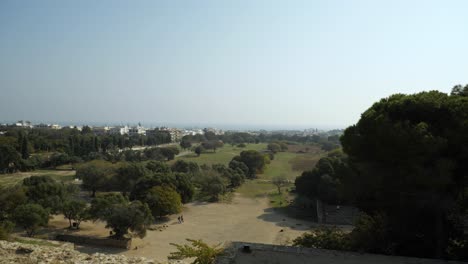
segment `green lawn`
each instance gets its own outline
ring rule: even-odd
[[[25,178],[32,176],[44,176],[46,175],[51,177],[58,181],[69,182],[73,181],[75,175],[75,171],[50,170],[36,170],[29,172],[21,172],[10,174],[0,174],[0,189],[5,188],[11,187],[19,183]]]
[[[198,163],[200,165],[205,164],[210,165],[220,163],[227,165],[231,161],[234,156],[239,155],[241,151],[248,150],[256,150],[258,151],[266,149],[266,144],[260,143],[258,144],[249,144],[244,148],[240,148],[236,146],[233,146],[226,144],[221,148],[217,149],[216,152],[209,151],[202,153],[199,157],[194,153],[189,154],[184,156],[177,157],[175,160],[181,159],[186,161],[190,161]]]

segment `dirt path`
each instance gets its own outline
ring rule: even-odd
[[[245,198],[237,193],[231,203],[193,203],[187,204],[183,212],[185,223],[179,224],[176,216],[172,216],[172,220],[163,224],[169,226],[161,231],[149,231],[144,239],[134,239],[132,246],[138,248],[127,251],[114,251],[110,249],[105,250],[86,247],[78,247],[79,250],[87,253],[100,252],[116,253],[131,256],[142,256],[161,261],[167,260],[167,255],[176,249],[168,243],[186,243],[185,238],[201,239],[210,244],[216,244],[228,241],[240,241],[279,244],[283,244],[295,238],[311,228],[314,223],[293,219],[285,216],[270,207],[267,199],[255,199]],[[83,223],[83,234],[107,235],[109,230],[103,229],[103,223]],[[57,227],[58,222],[53,221]]]

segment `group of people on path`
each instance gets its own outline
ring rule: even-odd
[[[183,215],[182,215],[178,217],[178,220],[179,224],[183,223],[184,221]]]

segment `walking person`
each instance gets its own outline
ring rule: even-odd
[[[179,225],[181,222],[181,217],[179,215],[178,219]]]
[[[182,222],[184,222],[184,219],[182,214],[181,217],[180,217]]]

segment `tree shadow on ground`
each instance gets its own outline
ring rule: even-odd
[[[264,209],[264,213],[256,218],[266,221],[274,223],[278,226],[287,228],[291,228],[291,229],[304,231],[309,230],[314,227],[318,226],[318,224],[309,220],[301,219],[297,219],[292,217],[288,215],[288,208],[276,208],[272,207]]]

